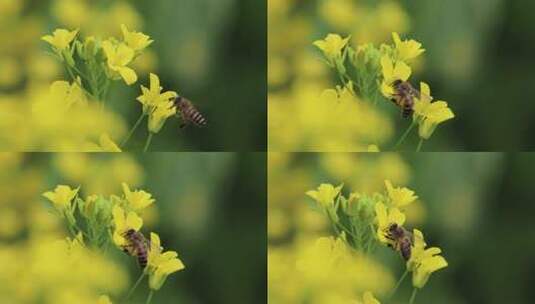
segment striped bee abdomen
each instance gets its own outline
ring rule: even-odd
[[[207,123],[206,119],[203,116],[193,105],[190,101],[183,97],[179,96],[175,100],[175,105],[183,120],[185,125],[191,123],[197,126],[205,126]]]
[[[137,258],[139,264],[141,268],[145,268],[147,266],[148,246],[147,242],[144,236],[140,232],[130,229],[123,234],[128,243],[123,247],[123,251]]]
[[[142,269],[146,267],[147,263],[147,256],[145,251],[145,254],[138,254],[138,262],[140,266]]]

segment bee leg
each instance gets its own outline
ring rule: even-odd
[[[179,128],[182,130],[186,128],[188,124],[189,123],[184,122],[180,124]]]

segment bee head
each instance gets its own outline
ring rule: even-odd
[[[394,87],[398,87],[403,81],[398,79],[399,80],[396,80],[392,83]]]
[[[389,232],[395,232],[398,228],[399,227],[397,223],[392,223],[389,227],[389,229],[388,227]]]
[[[125,236],[130,236],[134,234],[135,232],[135,230],[134,229],[130,229],[125,232]]]

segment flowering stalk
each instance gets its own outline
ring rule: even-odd
[[[413,190],[403,187],[394,187],[390,181],[385,180],[385,192],[377,192],[372,194],[352,193],[346,198],[342,193],[342,185],[336,187],[330,184],[322,184],[315,190],[308,191],[307,195],[314,199],[316,209],[325,214],[333,226],[338,239],[342,240],[356,251],[366,255],[371,255],[377,246],[387,246],[399,253],[405,265],[405,271],[391,293],[392,296],[401,285],[408,273],[412,273],[412,284],[414,288],[410,303],[414,302],[417,290],[424,287],[432,273],[448,266],[446,260],[440,255],[441,249],[437,247],[427,247],[423,234],[420,230],[414,228],[412,232],[407,231],[403,226],[406,220],[404,209],[418,199]],[[376,300],[369,302],[371,303],[380,303]]]
[[[392,33],[393,44],[381,44],[378,48],[372,44],[364,44],[354,48],[349,45],[350,37],[344,38],[337,34],[329,34],[325,39],[316,41],[313,44],[322,51],[328,66],[334,69],[339,78],[343,88],[348,88],[358,99],[371,101],[374,106],[379,102],[392,101],[401,108],[405,116],[413,118],[409,127],[395,144],[394,149],[398,148],[408,136],[415,125],[419,126],[418,134],[421,140],[428,140],[438,125],[454,117],[446,102],[442,101],[433,102],[428,84],[422,82],[420,90],[410,89],[404,87],[410,86],[409,81],[412,71],[410,64],[425,51],[420,43],[414,40],[402,40],[397,33]],[[403,84],[404,88],[400,88],[400,84]],[[422,147],[420,143],[418,150]]]
[[[50,44],[55,57],[62,62],[70,78],[79,88],[87,98],[100,103],[101,112],[105,109],[108,93],[112,82],[120,81],[129,86],[137,82],[138,76],[135,70],[131,67],[132,62],[149,46],[153,43],[149,36],[139,32],[130,31],[125,25],[121,25],[123,39],[117,39],[113,37],[106,39],[91,36],[84,38],[80,37],[78,30],[70,31],[63,29],[56,29],[52,35],[42,36],[43,40]],[[148,148],[154,135],[159,133],[167,119],[173,116],[181,117],[185,124],[185,118],[177,114],[177,108],[173,100],[178,96],[176,92],[168,91],[163,93],[159,78],[156,74],[150,73],[150,88],[141,86],[142,94],[136,99],[142,104],[142,113],[139,118],[122,141],[121,148],[126,145],[145,117],[149,118],[147,128],[149,132],[144,148],[145,152]],[[107,150],[121,150],[112,142],[102,147]]]
[[[140,263],[139,249],[131,250],[133,246],[144,246],[147,252],[146,261],[139,278],[127,294],[126,299],[130,297],[145,276],[149,277],[148,286],[150,291],[148,299],[152,298],[154,292],[160,289],[169,275],[185,268],[176,251],[169,251],[163,252],[159,236],[155,233],[150,233],[150,243],[147,242],[143,245],[135,244],[128,235],[134,232],[138,234],[139,238],[144,238],[140,231],[144,223],[140,214],[155,201],[151,194],[142,190],[131,190],[127,184],[123,183],[123,192],[121,196],[113,195],[106,197],[94,194],[82,199],[79,194],[79,188],[74,189],[65,185],[59,185],[52,191],[48,191],[43,194],[51,203],[61,217],[65,218],[71,234],[71,238],[86,248],[86,239],[88,249],[105,252],[110,244],[118,250],[130,253],[138,258]]]

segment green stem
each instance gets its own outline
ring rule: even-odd
[[[149,147],[152,140],[153,135],[152,131],[151,133],[150,131],[146,141],[143,152],[147,152]]]
[[[411,124],[398,141],[395,145],[394,147],[395,149],[399,147],[405,140],[416,124],[414,121]]]
[[[414,303],[416,296],[417,292],[417,288],[415,287],[413,290],[412,295],[411,293],[411,297],[409,303],[410,304],[414,304]]]
[[[105,110],[105,106],[108,93],[109,89],[109,85],[110,83],[109,79],[106,79],[106,83],[105,83],[103,88],[101,92],[100,93],[101,109],[101,111],[103,111]]]
[[[370,253],[372,251],[375,240],[375,238],[370,238],[372,239],[368,240],[368,245],[366,251],[366,253]],[[372,223],[371,225],[370,223],[369,227],[371,231],[372,235],[376,234],[375,233],[375,228]]]
[[[121,144],[121,147],[124,148],[124,147],[131,137],[139,125],[142,121],[145,115],[142,113],[134,125],[129,132],[127,136],[123,141]]]
[[[423,139],[420,139],[420,140],[417,147],[416,152],[420,152],[423,144]]]
[[[125,299],[123,300],[125,301],[129,299],[131,297],[135,290],[141,282],[143,279],[145,275],[144,271],[130,290],[127,295]]]
[[[405,271],[400,278],[396,284],[391,294],[390,293],[390,298],[392,298],[395,294],[410,271],[406,270]]]
[[[66,69],[73,82],[76,82],[76,78],[68,65],[64,65],[66,66]],[[80,88],[89,96],[94,99],[98,99],[93,94],[88,91],[80,84]]]
[[[338,223],[338,226],[352,237],[355,239],[357,238],[357,236],[347,228],[343,225],[340,223]]]
[[[150,290],[147,300],[145,304],[150,304],[153,296],[154,295],[154,291],[152,290]]]
[[[77,68],[75,67],[77,66],[74,66],[72,67],[74,71],[75,71],[83,78],[88,79],[88,77]]]

